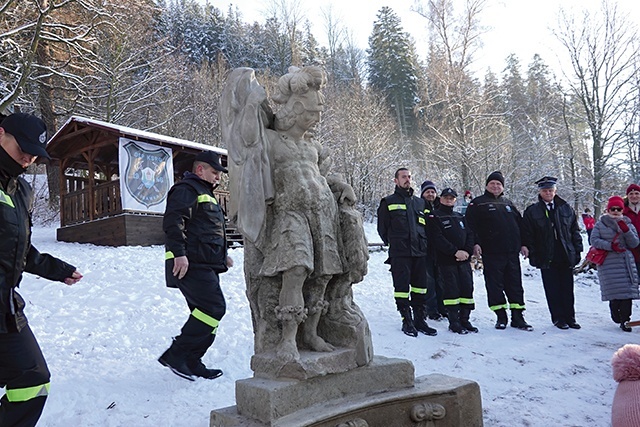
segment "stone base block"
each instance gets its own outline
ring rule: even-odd
[[[415,380],[413,366],[409,361],[376,356],[371,364],[345,373],[319,377],[304,381],[286,380],[274,380],[254,378],[236,382],[236,406],[211,411],[210,427],[325,427],[348,426],[375,427],[428,425],[435,420],[439,427],[466,426],[471,427],[482,426],[482,408],[479,385],[474,382],[436,374],[421,377]]]
[[[321,352],[301,351],[299,360],[284,363],[278,359],[274,353],[267,353],[254,355],[251,359],[251,368],[254,372],[255,377],[271,379],[280,379],[284,378],[298,380],[305,380],[316,377],[345,372],[358,367],[356,356],[356,350],[352,349],[340,349],[335,351],[325,353]]]

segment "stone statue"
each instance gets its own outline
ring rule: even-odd
[[[274,115],[264,88],[258,82],[251,68],[237,68],[230,73],[220,101],[220,117],[222,136],[229,151],[230,200],[229,215],[236,223],[245,240],[245,274],[255,336],[255,353],[277,361],[279,367],[300,361],[300,350],[329,353],[339,348],[355,348],[358,367],[368,363],[373,355],[367,322],[352,298],[351,285],[362,280],[367,268],[368,252],[360,215],[354,207],[355,197],[353,190],[339,175],[331,173],[328,152],[313,137],[313,129],[320,121],[324,98],[320,91],[327,78],[321,67],[310,66],[302,68],[291,67],[288,73],[280,78],[271,98],[279,107]],[[254,357],[252,366],[256,372],[260,369]]]

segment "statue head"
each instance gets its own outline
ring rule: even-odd
[[[288,130],[294,125],[298,116],[305,112],[318,112],[322,111],[324,103],[324,98],[320,90],[326,83],[326,75],[322,68],[317,66],[311,66],[302,68],[290,67],[288,73],[280,78],[275,93],[272,98],[275,103],[284,104],[276,114],[276,120],[275,127],[279,130]]]

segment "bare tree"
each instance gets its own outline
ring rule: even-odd
[[[632,102],[637,95],[637,89],[634,85],[634,63],[637,52],[634,48],[634,44],[637,40],[637,30],[623,13],[619,13],[617,5],[606,1],[602,2],[600,11],[593,14],[585,10],[579,19],[565,10],[560,12],[560,21],[555,34],[566,50],[572,66],[572,73],[568,76],[571,89],[581,102],[585,120],[589,127],[592,145],[594,191],[593,198],[596,214],[599,214],[601,203],[607,195],[603,190],[606,179],[616,172],[619,166],[621,149],[632,122],[627,113],[632,106]]]

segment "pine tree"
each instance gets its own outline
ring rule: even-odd
[[[418,97],[418,62],[414,43],[408,33],[404,32],[399,18],[391,8],[385,6],[378,11],[377,19],[374,23],[373,32],[369,38],[368,61],[368,75],[371,88],[383,95],[392,111],[404,135],[410,135],[416,130],[414,110]]]

